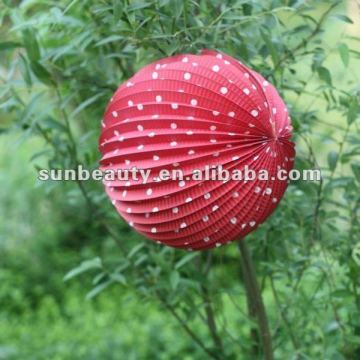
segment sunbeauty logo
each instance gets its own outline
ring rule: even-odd
[[[222,166],[208,165],[201,169],[193,169],[190,174],[186,173],[181,169],[161,169],[156,171],[156,174],[149,169],[142,169],[135,167],[128,169],[99,169],[89,170],[80,165],[73,169],[40,169],[38,173],[38,180],[43,181],[87,181],[91,180],[98,181],[116,181],[114,180],[129,182],[129,181],[138,182],[145,184],[152,182],[169,181],[225,181],[261,181],[278,180],[282,181],[289,180],[295,181],[299,180],[310,181],[321,181],[321,171],[318,169],[312,169],[302,170],[292,169],[288,171],[282,168],[279,168],[271,173],[266,169],[253,169],[246,165],[241,169],[224,169]]]

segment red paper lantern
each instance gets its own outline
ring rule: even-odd
[[[186,54],[162,59],[143,68],[116,91],[105,112],[99,144],[102,155],[101,170],[149,169],[151,173],[146,185],[141,181],[121,179],[106,182],[106,191],[121,216],[140,233],[160,243],[174,247],[199,250],[221,245],[242,237],[252,231],[270,215],[282,197],[287,187],[287,180],[278,180],[277,175],[278,169],[292,170],[295,151],[293,143],[289,141],[291,134],[290,119],[285,105],[273,86],[260,75],[232,57],[213,51],[205,50],[199,55]],[[257,172],[264,168],[269,174],[269,180],[246,181],[198,180],[191,178],[194,169],[204,170],[205,166],[221,166],[229,171],[244,170],[245,165]],[[188,179],[159,181],[159,173],[161,169],[171,170],[179,168]]]

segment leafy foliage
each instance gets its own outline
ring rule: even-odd
[[[248,237],[269,315],[276,359],[298,358],[355,359],[360,357],[360,292],[359,218],[360,148],[358,119],[360,111],[358,36],[352,35],[353,21],[346,13],[345,2],[324,0],[319,2],[234,0],[226,2],[212,0],[108,1],[4,1],[0,6],[1,38],[0,43],[0,135],[13,134],[22,140],[41,139],[43,145],[30,156],[35,167],[72,168],[81,163],[92,170],[98,163],[97,138],[105,105],[118,85],[142,66],[161,57],[208,48],[218,49],[242,60],[274,83],[287,103],[291,113],[297,147],[296,169],[321,168],[323,179],[317,183],[299,181],[291,184],[284,199],[275,213],[262,227]],[[152,244],[131,231],[118,217],[106,200],[101,184],[77,181],[73,183],[49,182],[38,184],[43,194],[61,209],[57,219],[71,228],[59,243],[62,250],[72,248],[82,254],[83,262],[65,276],[65,280],[92,270],[95,275],[87,297],[92,298],[102,293],[111,295],[116,286],[160,307],[190,337],[176,353],[188,358],[245,359],[259,356],[259,349],[254,345],[254,321],[247,313],[239,266],[239,254],[236,244],[200,254],[177,251]],[[135,358],[151,358],[158,355],[149,349]],[[158,342],[154,342],[161,352],[167,353]]]

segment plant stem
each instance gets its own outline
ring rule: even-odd
[[[255,270],[250,253],[245,240],[241,239],[239,242],[239,247],[241,255],[241,264],[244,280],[250,314],[255,315],[258,325],[259,333],[259,337],[261,340],[263,352],[263,356],[265,360],[274,360],[273,353],[271,336],[264,304],[257,282]],[[256,343],[255,348],[258,347]]]

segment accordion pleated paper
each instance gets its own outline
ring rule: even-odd
[[[232,57],[213,51],[206,50],[199,55],[186,54],[163,59],[144,67],[118,89],[109,103],[104,116],[99,144],[102,170],[126,170],[134,168],[151,171],[148,182],[118,179],[105,182],[107,194],[121,216],[135,229],[147,237],[168,246],[197,250],[218,246],[243,237],[255,229],[272,213],[286,190],[288,182],[277,178],[278,169],[292,170],[295,152],[294,145],[289,139],[291,135],[290,119],[286,106],[273,86],[260,75]],[[194,169],[204,172],[206,167],[219,166],[230,171],[243,170],[245,166],[256,171],[264,168],[269,174],[268,181],[208,180],[191,179]],[[160,169],[180,169],[186,178],[182,181],[158,179]]]

